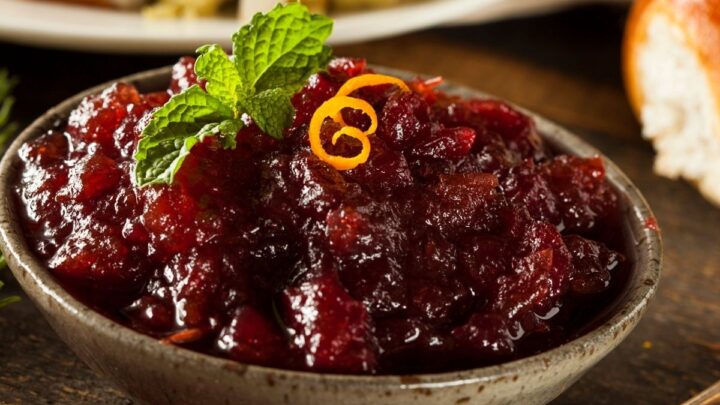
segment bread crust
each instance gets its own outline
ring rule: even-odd
[[[677,25],[685,35],[685,40],[698,56],[711,84],[713,94],[716,100],[720,101],[720,0],[637,0],[630,13],[627,23],[623,46],[623,68],[625,84],[634,111],[638,117],[643,103],[643,96],[636,73],[636,58],[638,54],[637,49],[645,44],[647,24],[656,13],[662,13]]]
[[[720,0],[636,0],[628,18],[622,51],[623,67],[623,75],[629,100],[635,114],[640,118],[644,100],[643,90],[640,86],[640,73],[636,66],[640,48],[645,45],[648,24],[659,12],[680,29],[689,48],[696,54],[710,85],[718,116],[720,116]],[[720,207],[720,188],[697,180],[689,181],[698,188],[703,196]],[[720,133],[717,138],[720,143]]]

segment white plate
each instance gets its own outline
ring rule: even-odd
[[[107,52],[172,53],[192,53],[198,46],[209,43],[218,43],[227,47],[231,36],[242,23],[230,18],[213,18],[193,20],[146,20],[138,12],[127,12],[31,0],[0,0],[0,39],[19,43],[67,49]],[[380,10],[334,16],[335,28],[330,41],[333,45],[390,36],[428,27],[460,21],[465,22],[485,21],[530,12],[537,12],[578,0],[435,0],[421,3]]]
[[[229,18],[214,18],[191,20],[146,20],[138,12],[128,12],[30,0],[0,0],[0,38],[21,43],[61,48],[113,52],[184,53],[193,52],[198,46],[209,43],[219,43],[225,46],[229,45],[230,37],[241,25],[240,21]],[[436,0],[417,4],[374,11],[334,16],[335,28],[330,43],[337,44],[388,36],[440,24],[460,18],[468,13],[505,0]]]
[[[450,23],[454,25],[473,24],[492,21],[512,17],[520,17],[547,13],[572,6],[591,3],[626,4],[630,3],[634,0],[508,0],[489,4],[481,9],[466,15]]]

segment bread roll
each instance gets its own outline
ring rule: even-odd
[[[623,56],[623,70],[630,101],[643,126],[643,135],[651,140],[657,152],[654,168],[658,174],[672,178],[683,178],[697,185],[703,195],[713,203],[720,205],[720,0],[637,0],[631,12],[625,34]]]

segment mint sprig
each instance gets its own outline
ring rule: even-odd
[[[226,121],[232,121],[234,116],[232,109],[220,100],[203,91],[198,85],[194,85],[183,92],[173,97],[162,107],[153,113],[153,117],[143,131],[134,156],[136,162],[135,171],[137,184],[141,186],[152,184],[171,184],[176,173],[194,145],[203,140],[207,136],[214,136],[221,135],[233,137],[238,133],[224,134],[219,131],[211,131],[210,126]],[[237,124],[238,131],[242,124]]]
[[[324,66],[330,58],[331,49],[323,44],[332,31],[332,20],[324,16],[310,14],[305,7],[298,4],[291,4],[285,7],[279,6],[266,15],[256,14],[249,25],[242,27],[233,37],[233,53],[235,57],[235,63],[241,73],[242,80],[246,86],[258,91],[280,88],[293,91],[302,86],[308,76]]]
[[[276,139],[281,139],[285,130],[292,122],[295,112],[290,99],[304,84],[308,77],[324,67],[330,59],[331,49],[324,44],[332,30],[332,20],[323,16],[311,14],[306,7],[295,2],[284,6],[280,4],[266,14],[258,13],[232,37],[234,55],[228,56],[219,45],[206,45],[198,49],[195,71],[199,79],[206,81],[205,90],[196,85],[171,98],[166,104],[156,111],[143,132],[134,156],[136,163],[135,172],[136,182],[140,187],[152,184],[172,184],[174,176],[193,147],[207,137],[217,137],[223,148],[234,149],[237,132],[244,126],[243,115],[249,116],[263,132]]]

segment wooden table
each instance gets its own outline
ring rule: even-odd
[[[640,130],[626,102],[619,70],[619,48],[626,9],[592,7],[546,17],[500,23],[481,27],[434,30],[381,41],[337,48],[337,54],[366,56],[372,63],[441,75],[447,79],[481,89],[521,104],[569,127],[605,152],[634,180],[654,207],[665,238],[666,265],[659,291],[646,316],[630,337],[617,349],[554,403],[561,404],[611,404],[624,403],[675,404],[691,397],[720,378],[720,212],[702,199],[688,184],[659,178],[652,173],[652,148],[640,138]],[[84,366],[56,337],[28,300],[0,311],[0,404],[130,404],[134,403]],[[17,91],[17,119],[25,124],[51,106],[79,90],[122,75],[172,63],[177,57],[112,56],[51,51],[0,44],[0,65],[6,65],[24,81]],[[11,282],[8,291],[18,290]]]

